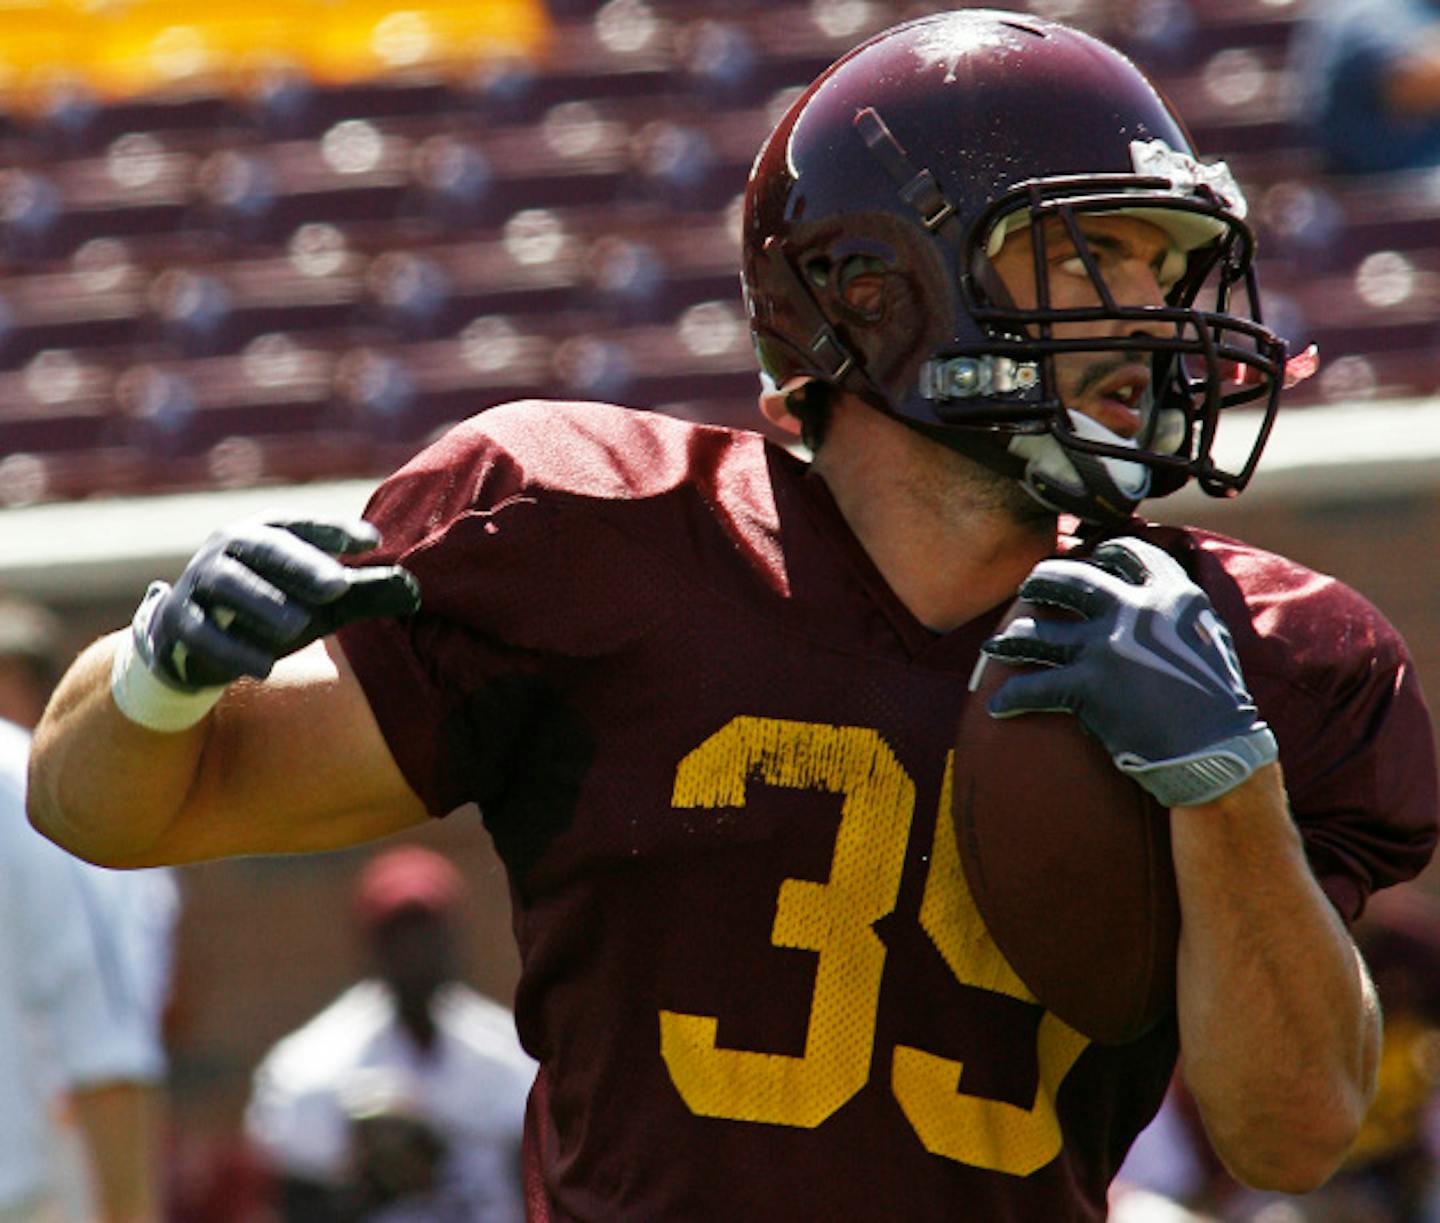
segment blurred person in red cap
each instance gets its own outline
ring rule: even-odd
[[[519,1151],[526,1097],[534,1077],[534,1063],[521,1051],[510,1012],[455,979],[455,924],[465,891],[459,873],[445,858],[416,845],[381,852],[367,863],[354,890],[354,915],[373,975],[353,985],[311,1020],[278,1042],[258,1066],[246,1118],[247,1134],[275,1171],[277,1207],[283,1219],[319,1223],[330,1220],[505,1222],[523,1217],[519,1179]]]

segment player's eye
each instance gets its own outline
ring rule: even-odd
[[[1151,264],[1158,286],[1167,296],[1183,279],[1188,263],[1186,253],[1176,248],[1170,248],[1157,257]]]

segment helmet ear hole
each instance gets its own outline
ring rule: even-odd
[[[839,295],[846,306],[867,321],[877,321],[883,316],[887,269],[883,261],[873,256],[852,255],[841,263],[837,277]]]
[[[816,255],[803,262],[804,275],[811,287],[827,297],[833,294],[842,306],[861,320],[868,322],[879,321],[884,312],[885,281],[888,271],[885,261],[873,255],[854,254],[836,260],[826,255]]]
[[[832,261],[826,256],[814,256],[804,262],[804,270],[806,278],[815,289],[829,289],[832,269]]]

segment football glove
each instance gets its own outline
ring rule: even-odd
[[[369,551],[380,542],[376,528],[362,521],[287,520],[269,523],[247,523],[213,534],[188,563],[173,587],[161,580],[151,584],[135,615],[131,634],[116,657],[111,686],[118,706],[130,719],[157,730],[180,730],[200,720],[231,682],[243,676],[265,679],[276,661],[348,623],[365,618],[409,615],[420,607],[416,578],[400,566],[346,567],[336,557]]]
[[[1043,669],[1011,677],[992,696],[987,710],[998,719],[1039,711],[1070,711],[1106,748],[1117,766],[1168,807],[1206,803],[1234,788],[1278,754],[1276,742],[1247,691],[1232,638],[1207,597],[1170,555],[1146,541],[1124,536],[1100,544],[1089,559],[1053,559],[1040,562],[1022,584],[1018,595],[1030,603],[1074,613],[1070,618],[1017,617],[982,646],[985,657],[1008,663],[1038,664]]]

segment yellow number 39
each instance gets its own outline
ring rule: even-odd
[[[752,776],[772,787],[819,790],[844,796],[828,882],[787,878],[780,887],[771,939],[773,946],[819,953],[804,1054],[799,1057],[717,1047],[718,1017],[660,1011],[661,1054],[682,1100],[699,1115],[808,1128],[818,1126],[864,1088],[869,1080],[886,949],[872,927],[896,905],[914,810],[915,784],[878,733],[871,729],[738,716],[680,761],[672,800],[675,807],[743,808]],[[1038,1029],[1039,1084],[1030,1109],[963,1093],[964,1064],[900,1044],[894,1051],[891,1086],[910,1124],[928,1151],[969,1165],[1023,1177],[1054,1160],[1063,1143],[1053,1099],[1089,1040],[1047,1012]],[[1036,1002],[996,949],[973,904],[961,869],[950,810],[951,764],[948,760],[920,917],[921,924],[961,984]]]

